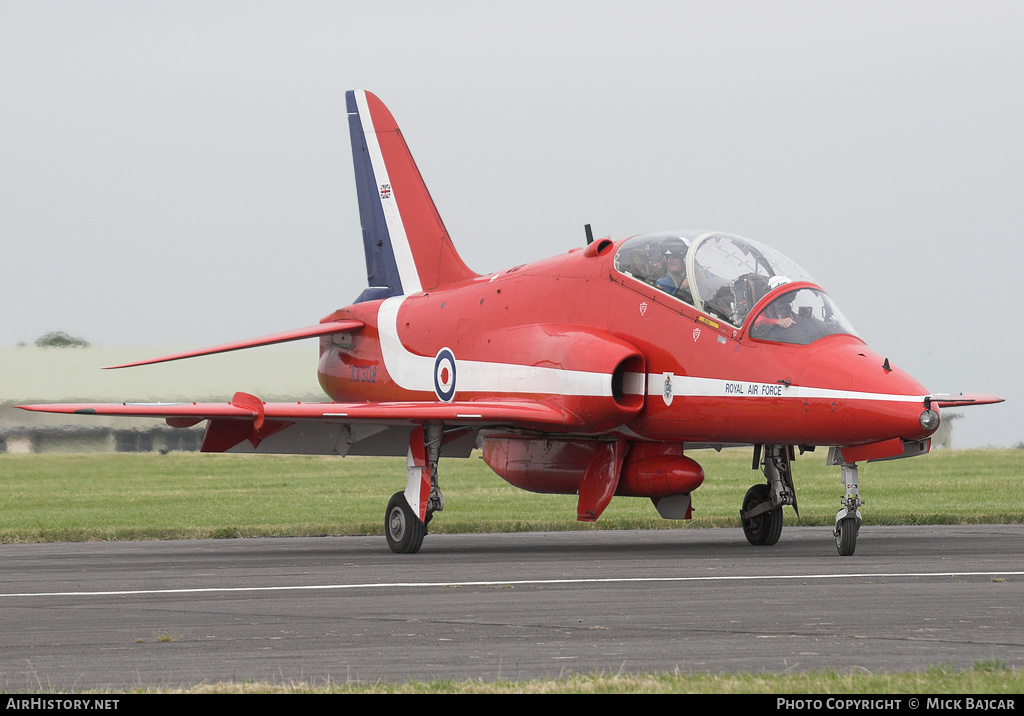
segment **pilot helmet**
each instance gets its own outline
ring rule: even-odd
[[[662,248],[663,254],[667,256],[672,255],[679,255],[685,258],[687,251],[687,245],[682,239],[676,238],[665,239]]]
[[[770,278],[768,282],[768,286],[769,290],[773,290],[778,287],[782,285],[786,284],[790,282],[790,278],[780,275],[775,275]]]

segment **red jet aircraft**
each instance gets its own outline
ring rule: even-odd
[[[393,116],[370,92],[352,91],[346,95],[369,286],[350,306],[334,311],[316,326],[126,365],[141,365],[319,336],[318,381],[333,403],[267,403],[241,392],[224,404],[67,404],[22,406],[47,412],[161,417],[177,428],[208,421],[201,451],[357,455],[406,455],[407,485],[388,502],[384,524],[389,548],[398,553],[418,552],[433,514],[444,509],[437,468],[439,457],[466,457],[478,445],[488,466],[514,486],[534,492],[578,495],[577,520],[596,521],[613,496],[648,497],[665,519],[689,519],[692,494],[705,480],[701,466],[688,455],[695,449],[748,445],[766,480],[748,489],[740,507],[744,532],[751,545],[773,545],[781,535],[784,504],[798,509],[790,465],[796,451],[828,446],[828,463],[840,466],[845,492],[835,523],[835,540],[840,555],[853,554],[861,520],[857,462],[925,454],[944,407],[999,402],[996,396],[935,395],[865,345],[831,299],[802,268],[778,252],[741,237],[713,231],[683,231],[641,235],[620,241],[588,239],[587,247],[485,276],[472,272],[457,254]]]

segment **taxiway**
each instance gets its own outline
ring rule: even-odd
[[[428,680],[437,678],[522,679],[578,672],[864,670],[919,670],[935,664],[962,668],[983,660],[1024,668],[1024,525],[864,527],[854,557],[838,558],[829,528],[787,528],[775,547],[751,548],[737,528],[428,536],[419,555],[394,555],[381,537],[2,545],[0,684],[9,691],[194,684],[227,680],[323,681]]]

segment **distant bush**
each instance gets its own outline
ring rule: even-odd
[[[35,340],[35,346],[43,348],[86,348],[90,346],[89,342],[82,338],[78,337],[72,336],[62,331],[49,331]]]

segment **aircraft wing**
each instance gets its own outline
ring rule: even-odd
[[[1004,401],[1004,398],[992,395],[982,394],[931,394],[926,401],[941,408],[954,407],[963,407],[973,405],[979,405],[999,403]]]
[[[482,427],[530,427],[534,429],[574,427],[576,418],[557,406],[527,401],[497,401],[342,403],[327,402],[266,403],[247,393],[236,393],[228,403],[78,403],[26,405],[17,407],[30,411],[69,414],[161,418],[174,427],[189,427],[209,419],[201,450],[205,452],[248,451],[290,454],[405,454],[407,433],[412,427],[433,421],[442,422],[447,430],[471,433]],[[351,447],[360,444],[355,452]]]
[[[261,422],[272,420],[298,422],[308,421],[371,422],[386,424],[420,424],[430,421],[442,421],[447,424],[460,425],[504,424],[509,425],[532,423],[563,426],[570,422],[565,413],[557,408],[540,403],[523,401],[471,401],[440,403],[407,402],[353,403],[318,402],[310,403],[263,403],[253,396],[238,392],[229,403],[82,403],[22,405],[18,408],[30,411],[69,414],[163,418],[174,426],[182,427],[208,419],[213,420],[222,419]]]

